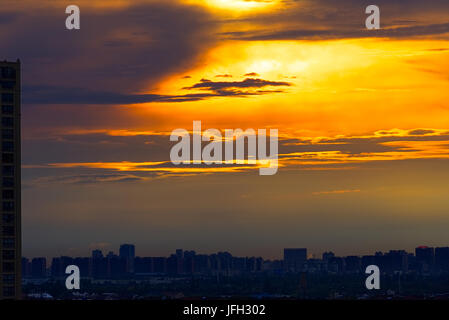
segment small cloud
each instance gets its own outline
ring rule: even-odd
[[[416,135],[420,136],[424,135],[433,134],[436,132],[434,130],[424,129],[417,129],[415,130],[409,131],[408,134],[411,135]]]
[[[106,47],[123,47],[128,46],[131,44],[127,41],[119,40],[107,40],[109,41],[104,41],[103,45]]]
[[[245,80],[241,81],[219,82],[211,81],[207,79],[203,79],[199,82],[190,87],[186,87],[183,89],[201,89],[215,91],[223,90],[233,88],[260,88],[268,86],[291,86],[291,84],[287,82],[282,82],[259,79],[246,78]]]
[[[31,186],[39,186],[45,184],[52,184],[56,183],[65,184],[85,184],[108,183],[132,182],[136,182],[146,180],[146,178],[134,175],[128,174],[118,174],[112,173],[112,174],[106,173],[108,174],[89,174],[69,175],[65,175],[42,177],[33,180],[26,185]]]
[[[314,192],[311,194],[316,195],[320,195],[335,194],[339,194],[354,193],[361,192],[361,190],[357,189],[353,189],[355,190],[340,190],[324,191]]]
[[[247,73],[243,76],[250,77],[259,77],[260,75],[254,72],[250,72],[252,73]]]
[[[181,78],[184,79],[188,79],[193,78],[191,76],[187,75]]]
[[[426,51],[435,52],[444,52],[449,51],[449,48],[432,48],[434,49],[429,49]]]
[[[221,78],[232,78],[233,76],[229,74],[223,74],[221,75],[217,75],[214,77]]]

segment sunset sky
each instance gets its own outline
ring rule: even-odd
[[[137,255],[165,255],[178,248],[207,252],[225,250],[237,255],[261,255],[268,258],[280,257],[283,247],[308,247],[310,254],[330,250],[338,254],[360,254],[389,249],[412,249],[418,245],[449,246],[449,0],[375,0],[381,11],[381,30],[365,30],[365,8],[374,1],[348,0],[221,0],[75,1],[81,10],[81,30],[65,30],[65,1],[3,0],[0,9],[0,59],[22,60],[22,175],[23,256],[88,255],[91,249],[116,250],[120,243],[135,243]],[[279,129],[279,172],[273,176],[260,176],[257,166],[173,166],[170,162],[170,131],[179,128],[192,129],[192,120],[202,120],[203,129]]]

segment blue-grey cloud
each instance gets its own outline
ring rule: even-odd
[[[446,38],[449,31],[447,16],[449,9],[449,2],[444,0],[421,1],[415,0],[379,0],[375,2],[362,0],[343,0],[339,1],[327,0],[303,0],[299,1],[287,1],[282,9],[270,11],[262,14],[254,14],[238,20],[228,20],[227,32],[220,35],[227,39],[252,41],[275,40],[299,40],[304,39],[309,40],[375,37],[390,38],[413,38],[427,36]],[[366,7],[373,4],[379,6],[381,13],[381,30],[366,30],[365,23],[367,16],[365,12]],[[239,22],[245,25],[251,25],[251,28],[241,28]],[[232,28],[233,23],[239,27]]]
[[[213,31],[217,28],[217,24],[206,10],[200,8],[167,1],[158,3],[152,2],[125,7],[118,10],[83,10],[81,29],[76,31],[65,30],[64,21],[64,6],[44,6],[27,10],[22,7],[15,9],[0,9],[0,18],[2,29],[10,32],[0,32],[0,39],[3,57],[11,60],[22,59],[22,79],[25,86],[58,86],[100,90],[121,93],[138,92],[158,83],[163,77],[182,70],[188,70],[193,62],[199,59],[203,52],[216,41]]]
[[[334,39],[357,38],[371,38],[375,37],[382,38],[410,38],[423,36],[442,35],[449,33],[449,23],[434,24],[419,26],[412,26],[373,30],[368,30],[361,28],[356,28],[348,30],[328,29],[286,29],[271,31],[265,31],[265,30],[249,32],[232,32],[222,33],[222,36],[229,39],[251,41],[276,40],[313,40]]]
[[[281,90],[241,90],[244,89],[255,89],[269,87],[290,86],[290,83],[248,78],[242,81],[224,82],[215,82],[204,79],[190,87],[183,88],[186,89],[202,89],[210,92],[175,95],[145,94],[130,94],[117,92],[80,88],[72,88],[53,86],[24,86],[23,93],[23,104],[70,104],[113,105],[136,104],[155,102],[178,102],[197,101],[220,96],[235,97],[241,97],[282,92]]]

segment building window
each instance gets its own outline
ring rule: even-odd
[[[2,267],[4,268],[2,268],[3,270],[1,271],[6,272],[14,272],[14,262],[4,262]]]
[[[14,223],[14,215],[12,214],[3,214],[2,217],[3,224],[9,224]]]
[[[7,212],[14,211],[14,202],[9,201],[7,202],[3,202],[2,204],[2,208],[4,212]]]
[[[2,126],[7,127],[13,127],[14,123],[14,118],[10,117],[2,117]]]
[[[14,133],[12,129],[3,129],[2,132],[2,139],[13,139],[14,137]]]
[[[14,161],[14,155],[12,154],[3,153],[2,156],[2,162],[5,163],[13,163]]]
[[[4,89],[14,89],[16,83],[14,82],[16,81],[0,81],[0,86]]]
[[[15,282],[15,275],[13,274],[5,274],[3,278],[4,285],[5,284],[14,284]]]
[[[15,282],[15,275],[13,274],[5,274],[3,278],[4,285],[5,284],[14,284]]]
[[[14,103],[14,95],[11,93],[2,93],[1,96],[1,102],[4,103]]]
[[[2,256],[3,258],[3,260],[14,260],[15,258],[15,251],[13,250],[3,250]]]
[[[14,150],[14,143],[11,141],[3,141],[2,146],[2,151],[5,152],[13,152]]]
[[[2,186],[7,188],[11,188],[14,187],[14,179],[12,178],[5,177],[3,178],[3,182]]]
[[[3,176],[14,176],[14,166],[3,166],[2,169]]]
[[[2,198],[5,199],[14,199],[14,190],[3,190],[2,193]]]
[[[14,236],[15,234],[15,230],[14,226],[3,226],[2,228],[2,232],[4,236]]]
[[[14,110],[14,107],[11,105],[2,105],[2,113],[5,114],[11,114],[9,115],[13,114]]]
[[[13,287],[3,287],[3,296],[6,297],[14,297],[15,295],[15,288]]]
[[[15,246],[15,239],[13,238],[3,238],[2,244],[3,246],[3,248],[14,248]]]
[[[14,79],[16,76],[16,70],[14,68],[10,67],[1,67],[1,74],[2,78]]]

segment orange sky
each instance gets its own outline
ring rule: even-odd
[[[149,229],[166,250],[177,244],[166,236],[175,234],[188,245],[199,247],[206,242],[199,237],[205,225],[219,229],[216,234],[207,234],[207,249],[226,248],[229,240],[238,250],[255,249],[275,256],[275,246],[309,246],[317,250],[331,243],[348,253],[355,238],[359,239],[364,227],[368,238],[359,249],[366,250],[395,243],[409,247],[427,237],[436,243],[447,241],[446,231],[438,228],[448,224],[447,179],[441,171],[449,157],[449,26],[447,22],[448,2],[438,0],[431,5],[422,1],[410,0],[407,7],[399,7],[386,0],[377,1],[382,13],[382,31],[364,30],[365,9],[354,0],[343,0],[340,7],[330,0],[278,1],[206,0],[77,1],[81,11],[81,31],[64,31],[65,1],[20,2],[7,0],[9,20],[0,35],[8,60],[20,57],[23,62],[23,116],[24,220],[30,252],[42,252],[30,240],[49,233],[42,221],[48,226],[62,228],[67,221],[73,224],[65,230],[72,242],[61,243],[79,249],[89,241],[144,241]],[[280,129],[280,171],[270,180],[257,176],[259,164],[234,166],[173,167],[169,160],[169,133],[176,128],[191,130],[193,120],[202,121],[203,129]],[[52,252],[64,250],[45,237],[41,245]],[[220,223],[235,231],[231,241]],[[79,239],[77,231],[86,229],[87,240]],[[51,202],[41,197],[46,192],[51,195]],[[380,228],[387,229],[381,238],[377,233]],[[146,248],[159,250],[154,242]],[[404,220],[408,230],[401,229]]]

